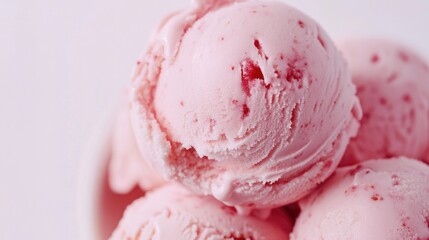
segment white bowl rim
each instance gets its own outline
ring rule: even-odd
[[[77,215],[78,238],[92,240],[102,239],[100,231],[99,220],[99,206],[101,189],[104,173],[101,169],[105,169],[109,155],[109,149],[111,141],[111,131],[113,124],[113,113],[105,113],[94,129],[86,145],[83,156],[80,161],[78,169],[76,209],[77,209]]]

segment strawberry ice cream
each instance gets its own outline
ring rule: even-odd
[[[253,216],[242,216],[237,214],[233,208],[225,206],[211,197],[208,196],[204,197],[198,196],[181,186],[176,184],[170,184],[151,192],[145,197],[139,199],[129,206],[125,212],[124,216],[110,239],[115,240],[150,239],[154,240],[173,239],[207,239],[220,240],[227,239],[231,240],[238,239],[279,240],[288,240],[291,229],[291,223],[287,215],[281,209],[275,210],[267,220],[262,220]]]
[[[364,161],[369,159],[399,156],[405,156],[422,160],[429,161],[429,135],[429,67],[420,57],[405,47],[393,42],[384,40],[351,40],[343,42],[339,45],[349,63],[353,82],[357,85],[358,96],[362,105],[363,117],[360,130],[356,138],[352,139],[348,148],[342,164],[347,165]]]
[[[196,192],[213,196],[227,205],[235,206],[244,213],[251,209],[267,209],[290,203],[302,197],[331,174],[340,161],[350,137],[356,135],[360,113],[360,107],[345,62],[323,29],[311,19],[297,10],[281,2],[248,0],[244,1],[196,1],[187,9],[169,16],[158,27],[145,54],[139,62],[133,82],[131,117],[138,144],[144,159],[150,160],[154,167],[168,179],[179,181]]]
[[[111,189],[116,193],[124,194],[129,192],[137,185],[143,190],[149,190],[161,185],[165,181],[152,167],[148,162],[143,159],[137,147],[134,135],[131,127],[129,113],[129,104],[124,102],[117,116],[113,129],[112,140],[111,157],[109,165],[109,184]]]
[[[316,239],[337,240],[405,240],[429,239],[429,166],[419,161],[402,157],[394,159],[369,161],[356,165],[337,169],[333,176],[316,191],[299,202],[301,209],[301,213],[294,227],[291,239],[296,240],[312,240]]]

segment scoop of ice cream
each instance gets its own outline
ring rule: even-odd
[[[351,140],[342,163],[344,165],[349,165],[371,159],[404,156],[429,161],[429,156],[425,153],[429,147],[429,66],[412,51],[396,43],[384,40],[357,40],[342,41],[339,45],[349,63],[353,81],[357,87],[357,92],[362,106],[363,116],[360,129],[357,137]]]
[[[211,197],[204,197],[193,194],[183,187],[177,184],[170,184],[149,193],[144,197],[137,200],[127,208],[123,217],[111,238],[112,240],[139,239],[166,240],[176,239],[180,240],[191,239],[207,239],[220,240],[227,239],[232,240],[236,239],[281,240],[287,240],[291,229],[291,224],[287,215],[281,209],[273,210],[271,216],[266,220],[262,220],[253,216],[246,216],[238,215],[233,208],[224,205]]]
[[[369,161],[356,165],[337,169],[333,176],[316,191],[299,202],[301,211],[290,239],[299,240],[325,239],[334,240],[378,240],[429,239],[429,166],[419,161],[402,157],[394,159]]]
[[[124,194],[129,192],[137,185],[143,190],[150,190],[164,183],[165,181],[153,168],[148,162],[143,159],[137,147],[134,135],[131,126],[129,114],[129,103],[124,101],[119,112],[118,113],[113,128],[111,150],[111,158],[109,164],[109,186],[115,193]]]
[[[190,8],[170,16],[161,23],[147,51],[142,58],[135,76],[132,100],[132,122],[141,152],[165,177],[181,182],[196,192],[213,195],[226,204],[237,206],[242,210],[271,208],[295,201],[305,195],[333,172],[343,154],[350,137],[356,133],[360,116],[360,107],[345,62],[325,32],[312,19],[280,1],[198,1]]]

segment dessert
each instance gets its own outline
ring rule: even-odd
[[[149,193],[143,198],[137,200],[126,209],[123,219],[120,222],[118,227],[112,235],[111,240],[140,239],[205,239],[222,240],[226,239],[231,240],[237,239],[280,240],[288,240],[291,229],[291,223],[287,215],[279,209],[273,211],[270,217],[266,220],[262,220],[254,216],[243,216],[238,214],[233,208],[225,206],[223,204],[209,196],[204,197],[196,195],[192,193],[184,187],[177,184],[168,184]]]
[[[333,172],[341,158],[350,137],[356,133],[360,116],[360,106],[344,60],[322,28],[310,18],[297,10],[281,2],[248,0],[244,1],[197,1],[189,8],[169,16],[160,24],[146,52],[138,63],[131,94],[131,113],[133,127],[141,154],[167,179],[178,181],[198,193],[213,196],[227,205],[236,206],[243,214],[252,209],[269,209],[295,201],[304,196]]]
[[[340,44],[348,64],[324,31],[316,22],[297,10],[281,2],[250,0],[195,0],[190,7],[167,16],[156,29],[146,51],[138,62],[129,93],[129,103],[124,104],[115,126],[109,172],[110,187],[117,193],[128,193],[136,184],[148,192],[127,208],[111,239],[268,239],[323,240],[429,239],[429,167],[424,162],[429,160],[429,67],[413,52],[393,42],[385,40],[350,40]],[[343,165],[358,164],[336,169],[341,159]],[[364,116],[360,124],[362,114],[359,99],[362,103]]]
[[[342,165],[348,165],[371,159],[404,156],[429,162],[429,66],[415,53],[406,47],[388,40],[362,39],[342,41],[339,45],[349,65],[353,81],[357,87],[357,93],[363,109],[363,116],[357,137],[351,140],[343,160]]]
[[[315,239],[340,240],[376,240],[385,239],[394,240],[429,239],[429,183],[429,166],[419,161],[403,157],[399,158],[367,161],[353,166],[338,168],[332,177],[313,193],[299,202],[301,212],[294,227],[291,239],[296,240],[311,240]]]

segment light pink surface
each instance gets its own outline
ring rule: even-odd
[[[111,149],[112,154],[109,166],[109,184],[113,192],[122,194],[130,192],[137,184],[142,190],[149,190],[159,186],[165,182],[165,181],[152,167],[145,159],[143,159],[137,147],[135,138],[131,126],[129,114],[129,106],[128,102],[124,101],[119,112],[118,112],[113,131]]]
[[[219,9],[217,5],[194,4],[185,10],[167,17],[156,31],[149,47],[139,63],[134,80],[134,90],[132,94],[132,122],[141,151],[150,162],[168,178],[180,181],[197,192],[212,195],[226,204],[236,206],[244,212],[254,208],[271,208],[297,200],[330,175],[340,160],[350,137],[356,133],[358,124],[356,119],[360,118],[360,107],[344,61],[324,31],[312,19],[283,3],[270,1],[244,1],[232,3]],[[218,5],[226,1],[217,1]]]
[[[337,169],[333,176],[316,191],[299,202],[302,210],[290,238],[296,240],[313,240],[318,239],[341,240],[406,240],[429,239],[429,166],[416,160],[404,158],[395,158],[397,159],[368,161],[357,165]]]
[[[397,156],[404,156],[429,161],[428,153],[429,145],[429,66],[415,53],[403,46],[394,42],[383,40],[356,39],[341,42],[339,46],[348,61],[352,75],[353,81],[356,85],[363,111],[363,117],[360,130],[357,137],[351,140],[342,164],[348,165],[370,159]]]
[[[179,240],[196,239],[203,239],[220,240],[227,239],[231,240],[236,239],[281,240],[287,240],[291,229],[291,223],[288,216],[280,209],[274,210],[271,216],[266,220],[262,220],[256,217],[238,215],[234,209],[229,207],[225,206],[211,197],[204,197],[195,195],[185,188],[177,184],[170,184],[151,192],[145,197],[137,200],[127,208],[123,218],[111,238],[112,240],[139,239],[166,240],[175,239]]]

